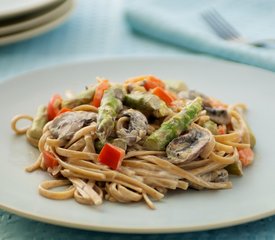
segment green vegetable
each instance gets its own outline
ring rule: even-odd
[[[246,120],[245,121],[246,125],[249,132],[250,142],[251,148],[253,149],[256,144],[256,138],[251,128],[248,124]]]
[[[87,104],[91,102],[93,98],[95,91],[95,87],[90,87],[83,91],[75,97],[71,99],[65,100],[63,100],[62,104],[62,108],[70,108],[70,109],[83,104]]]
[[[256,138],[254,134],[250,128],[249,129],[250,139],[250,143],[252,150],[256,144]]]
[[[48,121],[47,111],[47,107],[45,106],[39,106],[37,110],[37,112],[35,116],[31,126],[28,130],[28,135],[33,138],[39,140],[42,135],[43,131],[43,128]]]
[[[125,140],[121,138],[116,138],[114,139],[110,137],[107,140],[107,142],[126,151],[127,147],[127,144]],[[105,143],[103,143],[98,139],[96,140],[95,140],[94,144],[96,152],[99,153],[103,147]]]
[[[243,116],[244,122],[245,124],[249,133],[249,137],[251,148],[253,149],[256,144],[256,138],[250,126],[245,118]]]
[[[117,115],[122,109],[123,107],[122,100],[124,96],[123,92],[121,88],[117,86],[115,86],[105,91],[98,111],[97,124],[97,132],[96,130],[97,135],[101,142],[105,143],[108,136],[109,137],[110,136],[115,126],[115,119]]]
[[[103,143],[99,140],[98,139],[94,141],[94,146],[97,153],[99,153],[103,147],[104,145],[104,143]]]
[[[191,123],[195,120],[202,109],[202,99],[198,97],[189,104],[180,112],[175,115],[167,121],[162,124],[161,127],[154,132],[146,139],[144,143],[144,147],[149,150],[164,150],[167,144],[180,135],[183,131],[187,130],[187,129]]]
[[[159,118],[160,117],[164,117],[170,114],[171,110],[167,107],[166,103],[153,94],[149,92],[143,92],[135,91],[131,93],[126,95],[124,101],[125,105],[135,109],[139,110],[143,113],[148,116],[152,113],[155,117]]]
[[[229,172],[227,173],[234,175],[241,176],[243,175],[242,164],[240,160],[238,160],[232,164],[229,165],[224,168]]]
[[[203,127],[209,130],[213,135],[217,135],[218,133],[218,131],[217,124],[211,120],[207,120],[209,121],[204,122]]]

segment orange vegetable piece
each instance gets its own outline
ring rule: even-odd
[[[228,105],[224,103],[219,100],[214,98],[210,98],[209,101],[210,105],[214,108],[220,109],[224,109],[225,107],[225,110],[228,106]]]
[[[250,148],[246,148],[238,150],[239,154],[239,158],[242,163],[243,166],[245,167],[249,165],[253,162],[254,158],[254,153],[252,149]]]
[[[151,89],[153,89],[157,87],[163,88],[164,90],[165,86],[165,83],[161,80],[158,78],[154,76],[150,76],[152,75],[149,76],[145,79],[144,86],[147,91]]]
[[[59,165],[59,164],[53,153],[52,153],[48,151],[44,150],[43,152],[44,164],[47,170],[50,166],[50,168],[54,168],[54,167]]]
[[[58,116],[59,115],[66,112],[70,112],[73,111],[69,108],[63,107],[65,108],[63,108],[58,112]]]
[[[103,79],[105,80],[100,81],[97,87],[96,86],[96,90],[94,96],[94,97],[91,104],[96,107],[99,107],[101,103],[102,98],[105,90],[107,90],[110,86],[110,84],[108,80],[107,79]]]
[[[227,129],[226,125],[219,125],[217,130],[219,135],[221,135],[226,134],[227,130]]]
[[[153,94],[157,96],[162,100],[169,106],[171,106],[173,101],[175,100],[173,96],[168,92],[162,88],[161,87],[157,87],[153,89],[152,92]]]
[[[98,157],[99,162],[108,166],[112,169],[115,170],[119,168],[125,155],[125,151],[122,149],[111,144],[107,143],[103,146],[103,147]]]
[[[58,114],[59,113],[62,101],[62,97],[60,95],[56,94],[54,95],[53,95],[48,104],[47,110],[48,118],[49,121],[53,120]]]

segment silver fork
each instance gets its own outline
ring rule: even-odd
[[[267,48],[275,48],[275,40],[273,39],[268,39],[259,41],[251,42],[245,39],[229,22],[224,19],[218,11],[213,8],[207,11],[206,11],[201,14],[203,19],[219,37],[225,40],[240,42],[249,44],[256,47]]]

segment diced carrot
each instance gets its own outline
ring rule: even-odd
[[[47,170],[50,166],[50,168],[53,168],[59,164],[57,160],[53,154],[54,153],[52,153],[48,151],[44,150],[43,152],[44,164]]]
[[[153,94],[157,96],[162,100],[169,106],[171,106],[173,101],[174,101],[174,98],[166,91],[162,88],[161,87],[157,87],[153,89],[152,92]]]
[[[254,153],[252,149],[250,148],[246,148],[238,150],[239,154],[239,158],[242,163],[243,166],[245,167],[251,164],[254,158]]]
[[[144,86],[147,91],[151,89],[153,89],[157,87],[163,88],[164,90],[165,86],[165,83],[161,80],[158,78],[154,76],[150,76],[152,75],[149,76],[145,79]]]
[[[219,125],[217,129],[218,134],[221,135],[226,134],[227,130],[227,129],[226,125]]]
[[[60,95],[56,94],[54,95],[53,95],[49,103],[48,104],[47,110],[48,118],[49,121],[53,120],[58,114],[60,110],[62,101],[62,97]]]
[[[68,108],[65,107],[61,109],[58,113],[58,115],[62,114],[66,112],[70,112],[73,111],[69,108]]]
[[[125,151],[122,149],[111,144],[107,143],[103,146],[103,147],[98,157],[99,162],[106,165],[115,170],[119,168],[125,155]]]
[[[138,76],[130,78],[126,80],[125,80],[124,84],[128,85],[129,84],[135,84],[143,81],[148,78],[148,75],[140,75],[142,76]]]
[[[124,83],[126,86],[132,84],[134,84],[141,85],[141,83],[148,92],[151,89],[155,89],[153,88],[158,87],[165,88],[165,83],[163,81],[156,77],[152,75],[141,75],[143,76],[139,76],[127,79]]]
[[[103,79],[105,80],[100,81],[97,87],[96,86],[96,90],[91,104],[96,107],[99,107],[101,102],[102,96],[103,98],[104,91],[108,89],[110,85],[109,81],[107,79]]]
[[[225,107],[225,110],[228,106],[228,105],[224,103],[217,99],[213,98],[209,98],[209,104],[214,108],[220,109],[224,109]]]

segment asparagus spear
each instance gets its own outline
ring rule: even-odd
[[[104,145],[104,143],[103,143],[98,139],[94,141],[94,144],[96,152],[99,153],[103,147]]]
[[[195,120],[199,113],[202,109],[202,100],[199,96],[189,104],[180,112],[175,115],[167,121],[163,123],[162,123],[161,127],[154,132],[146,139],[144,143],[144,147],[149,150],[164,150],[167,144],[175,138],[179,136],[182,132],[186,130],[193,121]]]
[[[95,91],[95,87],[89,87],[80,93],[75,97],[71,99],[65,100],[63,100],[62,105],[62,107],[71,108],[73,108],[80,105],[90,103],[94,95]]]
[[[167,106],[164,101],[163,101],[153,94],[148,92],[142,92],[136,91],[129,94],[127,94],[124,99],[125,105],[135,109],[137,109],[144,113],[146,115],[150,115],[151,112],[155,117],[164,117],[170,114],[172,112],[171,111]]]
[[[211,120],[206,121],[203,125],[203,127],[207,129],[214,135],[218,134],[218,131],[217,124]]]
[[[127,149],[127,144],[125,140],[121,138],[117,138],[113,139],[114,138],[108,138],[107,141],[108,142],[115,146],[119,147],[124,150],[126,151]],[[100,152],[104,145],[104,143],[102,143],[98,138],[94,143],[97,154],[98,153]]]
[[[47,112],[47,110],[46,106],[39,106],[37,110],[37,112],[35,116],[31,126],[28,130],[28,135],[33,138],[39,140],[42,135],[43,132],[43,128],[48,121]]]
[[[96,132],[98,137],[102,143],[105,143],[108,136],[110,136],[115,125],[115,119],[118,113],[122,110],[123,106],[122,101],[124,94],[121,88],[122,87],[114,86],[109,89],[105,91],[99,108],[97,120],[97,130]]]

